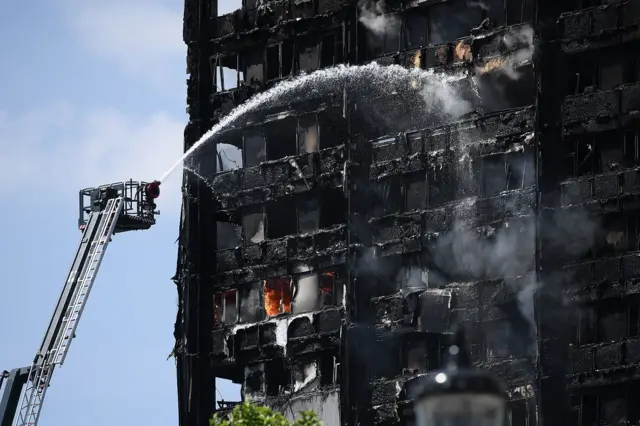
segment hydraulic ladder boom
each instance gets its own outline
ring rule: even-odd
[[[37,426],[42,406],[55,367],[64,363],[67,354],[104,255],[111,238],[115,232],[133,229],[146,229],[153,223],[149,221],[149,212],[153,221],[155,203],[151,201],[140,214],[133,216],[124,215],[127,209],[126,204],[132,202],[124,190],[111,192],[99,200],[93,200],[95,206],[85,212],[89,214],[85,221],[81,218],[83,233],[76,255],[42,343],[30,367],[3,373],[0,386],[4,378],[8,383],[0,403],[0,426]]]

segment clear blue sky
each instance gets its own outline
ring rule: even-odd
[[[185,115],[185,48],[182,42],[183,0],[44,0],[5,2],[0,6],[0,220],[0,370],[29,365],[39,345],[81,237],[77,227],[77,191],[82,188],[130,178],[150,180],[158,177],[180,156]],[[174,360],[165,360],[172,349],[177,293],[171,278],[175,272],[180,201],[178,172],[166,184],[158,204],[162,213],[156,226],[148,231],[115,236],[107,252],[66,362],[54,375],[40,422],[41,426],[71,426],[128,424],[177,425],[177,397]],[[219,389],[226,399],[238,398],[238,388],[225,383]],[[229,4],[222,5],[223,13],[234,8]]]

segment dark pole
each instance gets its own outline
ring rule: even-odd
[[[448,358],[444,369],[433,372],[424,377],[414,396],[414,409],[416,416],[416,426],[443,426],[447,425],[462,426],[487,425],[496,426],[504,426],[507,410],[507,399],[503,384],[487,371],[474,368],[471,363],[469,354],[466,348],[464,330],[460,326],[454,331],[452,342],[447,352]]]

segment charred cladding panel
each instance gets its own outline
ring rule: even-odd
[[[410,393],[421,374],[441,367],[451,325],[464,324],[474,364],[493,372],[508,385],[511,426],[608,424],[640,421],[632,399],[639,397],[635,371],[640,363],[639,264],[640,154],[637,113],[640,109],[640,63],[636,52],[640,39],[640,0],[609,1],[599,0],[377,1],[373,0],[245,1],[224,15],[216,2],[186,1],[184,39],[188,46],[188,99],[190,123],[185,134],[186,146],[253,96],[262,96],[233,116],[187,163],[186,198],[181,231],[178,283],[181,303],[176,329],[181,425],[195,425],[195,405],[214,390],[213,376],[242,384],[242,395],[293,415],[311,408],[328,425],[413,425]],[[395,67],[395,77],[372,64]],[[193,283],[209,282],[206,292]],[[327,70],[348,63],[351,69]]]

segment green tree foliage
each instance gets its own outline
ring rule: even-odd
[[[228,419],[221,419],[215,415],[210,420],[210,426],[306,426],[322,426],[323,424],[313,412],[302,412],[300,417],[293,423],[286,419],[282,414],[275,412],[269,407],[258,406],[247,401],[235,407]]]

